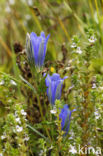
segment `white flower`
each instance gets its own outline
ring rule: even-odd
[[[72,59],[68,61],[68,65],[69,65],[75,60]]]
[[[0,85],[5,85],[3,84],[5,83],[3,79],[0,83]]]
[[[10,80],[10,82],[12,85],[17,86],[16,82],[14,80]]]
[[[15,112],[15,117],[17,117],[18,116],[18,112],[16,110]]]
[[[73,42],[71,46],[71,48],[76,48],[77,46],[75,42]]]
[[[30,138],[29,137],[25,137],[24,140],[24,141],[28,141]]]
[[[19,132],[21,132],[23,129],[23,127],[20,127],[18,124],[16,127],[16,131]]]
[[[7,101],[10,103],[13,101],[10,99]]]
[[[8,6],[5,8],[5,12],[10,13],[11,12],[11,8]]]
[[[30,6],[33,6],[33,1],[31,0],[29,0],[28,3]]]
[[[94,82],[92,88],[95,89],[96,88],[96,84]]]
[[[97,39],[93,36],[92,36],[87,40],[91,43],[94,43]]]
[[[103,90],[103,87],[99,87],[100,90]]]
[[[21,111],[21,114],[25,116],[27,115],[27,114],[24,110],[23,108]]]
[[[70,145],[70,149],[69,152],[73,154],[76,154],[77,152],[77,151],[74,146]]]
[[[71,67],[66,67],[65,70],[70,70]]]
[[[21,123],[20,118],[19,117],[15,119],[17,123],[18,122],[20,125]]]
[[[77,47],[76,53],[81,54],[82,54],[82,51],[80,47]]]
[[[24,17],[28,20],[32,19],[30,18],[32,17],[28,14]],[[25,63],[25,62],[24,61],[24,63]]]
[[[39,156],[43,156],[43,150],[40,150],[39,155]]]
[[[6,134],[5,131],[1,137],[2,140],[6,138]]]
[[[56,114],[57,112],[56,107],[55,107],[51,110],[50,111],[51,114]]]
[[[14,5],[15,4],[15,0],[9,0],[10,5]]]
[[[99,119],[101,116],[98,111],[95,111],[94,114],[96,119]]]
[[[1,140],[4,140],[6,137],[6,135],[2,135],[1,138]]]
[[[2,152],[1,154],[0,152],[0,156],[3,156]]]

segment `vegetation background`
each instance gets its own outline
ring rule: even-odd
[[[80,40],[79,44],[82,49],[86,49],[87,41],[87,33],[91,29],[93,29],[93,33],[96,35],[97,41],[93,50],[93,54],[96,58],[90,58],[89,66],[86,70],[84,65],[82,71],[90,71],[88,80],[83,77],[85,79],[85,85],[90,86],[92,79],[93,74],[97,76],[96,79],[101,88],[103,84],[103,0],[0,0],[0,81],[0,128],[1,137],[4,131],[8,126],[8,132],[13,125],[9,123],[13,120],[12,114],[14,110],[26,109],[27,114],[27,118],[32,126],[37,129],[36,133],[42,132],[39,135],[43,133],[42,126],[44,123],[40,124],[41,120],[39,117],[38,111],[33,111],[36,102],[35,95],[34,98],[30,90],[25,91],[26,84],[30,86],[23,78],[21,82],[19,75],[21,74],[27,80],[32,84],[34,79],[31,79],[31,75],[30,70],[27,64],[22,64],[26,58],[25,54],[23,57],[19,56],[19,52],[22,51],[22,55],[25,50],[26,38],[27,31],[28,33],[34,32],[39,35],[41,31],[44,31],[46,35],[50,33],[50,37],[47,50],[45,63],[47,61],[46,67],[43,72],[47,71],[54,72],[59,72],[62,76],[67,72],[64,72],[68,62],[76,56],[71,54],[72,50],[71,47],[73,35],[77,35]],[[86,135],[84,135],[89,127],[82,126],[84,133],[81,134],[81,130],[78,128],[76,128],[77,123],[81,122],[80,118],[76,121],[78,114],[74,116],[75,126],[70,126],[76,130],[74,132],[76,136],[80,131],[80,135],[74,140],[78,144],[82,144],[84,147],[83,142],[88,143],[88,137],[96,136],[92,145],[96,147],[97,146],[103,148],[103,96],[102,98],[103,89],[100,94],[97,89],[92,95],[96,97],[97,101],[93,102],[92,106],[89,106],[93,108],[93,104],[100,109],[101,116],[100,120],[96,121],[92,119],[88,125],[91,125],[90,130]],[[25,152],[29,150],[28,155],[39,155],[37,150],[45,149],[44,152],[44,156],[48,153],[47,149],[51,147],[51,144],[47,146],[44,140],[33,141],[39,138],[35,134],[35,132],[29,131],[31,139],[26,147],[22,141],[22,134],[20,137],[18,134],[18,144],[22,144],[21,149],[15,147],[18,145],[13,144],[13,135],[12,132],[8,133],[8,136],[10,136],[6,142],[8,144],[4,146],[5,142],[0,141],[0,151],[2,154],[2,150],[5,146],[5,149],[9,151],[5,155],[9,156],[16,155],[14,154],[24,156],[28,154]],[[78,109],[81,108],[82,113],[82,106],[78,105],[79,108],[77,108],[77,104],[74,99],[74,91],[72,95],[68,89],[71,86],[72,80],[76,81],[75,73],[82,72],[80,67],[76,72],[74,69],[74,77],[70,78],[65,84],[63,94],[62,96],[72,109],[75,107]],[[67,155],[68,146],[66,146],[63,154],[59,149],[60,153],[54,150],[54,155]],[[24,133],[28,133],[28,129],[26,129],[24,121],[22,121],[24,125]],[[13,84],[13,86],[9,83],[12,78],[17,84]],[[87,95],[90,90],[89,89],[83,92]],[[92,123],[95,128],[96,131],[92,131]],[[89,96],[87,99],[91,100],[90,99],[94,100],[94,98]],[[46,95],[45,96],[45,102],[48,103]],[[42,83],[39,87],[40,90],[42,90]],[[81,83],[84,82],[81,77],[80,79]],[[74,63],[73,65],[76,70],[76,64]],[[77,91],[80,86],[73,90]],[[42,96],[40,91],[41,102],[42,100]],[[3,85],[3,79],[6,82]],[[47,122],[45,123],[49,125],[51,123]],[[83,64],[84,59],[80,62]],[[71,76],[70,72],[67,76]],[[34,105],[32,104],[32,100],[34,101]],[[66,90],[69,92],[66,95]],[[10,144],[14,145],[12,147],[11,148]],[[83,118],[82,122],[85,123]],[[91,49],[87,49],[88,52]],[[73,141],[72,139],[71,143],[72,145]],[[18,69],[17,62],[19,67]],[[92,136],[90,133],[91,130]],[[65,65],[61,64],[64,63]],[[26,82],[27,84],[23,83]],[[7,127],[3,126],[6,125]]]

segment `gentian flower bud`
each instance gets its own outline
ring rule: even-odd
[[[42,31],[40,36],[37,36],[33,31],[29,36],[29,33],[27,33],[26,42],[26,51],[29,63],[31,64],[29,65],[35,65],[35,66],[40,68],[41,67],[43,66],[45,58],[47,45],[48,40],[50,36],[49,34],[46,38],[44,32],[43,33]]]
[[[66,103],[62,109],[61,108],[61,112],[59,116],[59,117],[61,120],[61,129],[66,133],[63,135],[67,135],[68,131],[69,131],[70,123],[71,116],[72,112],[76,111],[76,109],[74,109],[71,111],[70,111],[68,106]]]
[[[58,99],[62,98],[61,97],[61,93],[64,79],[68,78],[68,76],[66,76],[62,79],[61,77],[60,79],[60,75],[56,73],[55,73],[51,76],[48,74],[45,80],[46,85],[47,89],[47,94],[50,104],[54,105],[55,104],[55,100]]]

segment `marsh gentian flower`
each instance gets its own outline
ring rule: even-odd
[[[69,130],[70,124],[70,122],[72,112],[76,111],[76,109],[75,109],[71,111],[70,111],[68,106],[66,103],[62,109],[61,108],[61,112],[59,116],[59,117],[61,120],[61,128],[64,132],[65,130],[65,134],[66,136]]]
[[[45,58],[47,45],[48,40],[50,36],[49,34],[46,38],[44,32],[41,32],[40,36],[38,36],[33,32],[29,35],[27,32],[26,43],[26,49],[28,60],[31,65],[35,65],[35,66],[40,68],[41,67],[43,66]]]
[[[53,105],[55,104],[55,100],[58,99],[60,99],[61,95],[62,88],[64,79],[69,78],[66,76],[62,79],[59,74],[55,73],[51,76],[48,74],[45,80],[46,85],[47,89],[47,95],[50,103]]]

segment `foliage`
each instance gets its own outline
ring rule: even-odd
[[[33,156],[31,155],[46,156],[89,155],[94,155],[103,154],[103,33],[102,29],[103,25],[103,19],[102,15],[103,11],[103,0],[81,0],[59,0],[55,1],[47,0],[20,0],[19,3],[15,0],[0,0],[0,20],[2,21],[0,27],[1,32],[0,37],[0,116],[0,156]],[[32,36],[33,44],[28,37],[28,47],[26,43],[26,34],[28,33],[35,32],[35,34],[39,35],[43,30],[46,36],[50,33],[50,37],[48,41],[48,47],[46,47],[45,37],[42,38],[43,33],[39,38],[35,37],[35,42]],[[35,48],[38,44],[37,53],[39,53],[37,60],[35,58],[33,49],[31,48],[32,44]],[[89,153],[89,147],[93,147],[95,150],[95,154],[93,150]],[[55,75],[59,75],[59,76],[54,83]],[[50,100],[52,97],[54,101],[52,105]],[[83,150],[79,153],[79,146]],[[67,78],[63,83],[63,77]],[[44,51],[46,52],[46,55],[42,55]],[[67,130],[65,134],[63,127]],[[39,60],[39,64],[34,62]],[[39,45],[41,45],[41,50],[39,49]],[[45,42],[45,50],[43,48]],[[100,150],[96,150],[98,146]],[[48,86],[45,82],[48,81]],[[29,50],[27,53],[27,47]]]

